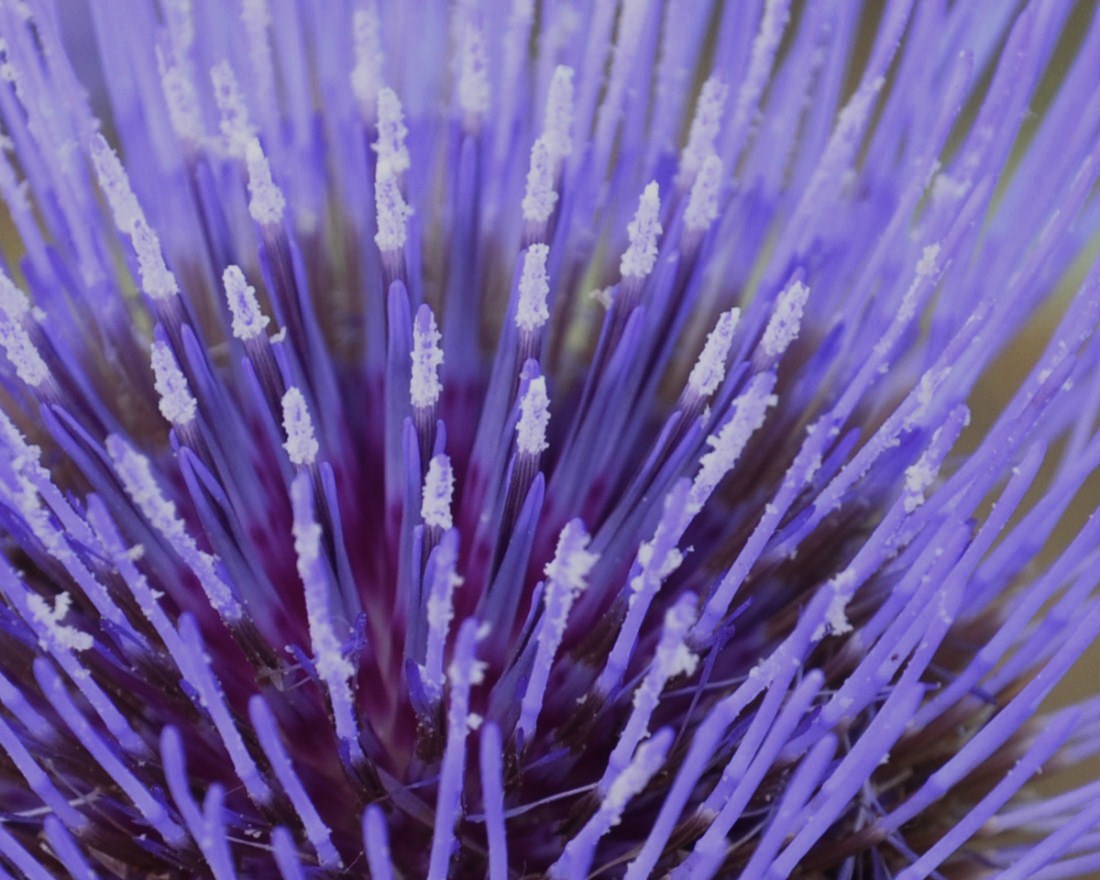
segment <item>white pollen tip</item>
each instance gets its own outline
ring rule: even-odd
[[[255,130],[250,122],[246,103],[235,74],[228,61],[223,60],[214,66],[210,71],[215,101],[221,117],[219,125],[227,154],[238,160],[245,160],[249,144],[255,139]]]
[[[441,336],[434,315],[429,307],[425,304],[418,309],[413,328],[413,346],[411,356],[412,363],[410,385],[410,396],[413,407],[422,409],[434,406],[438,401],[442,388],[437,372],[443,361],[444,355],[440,346]]]
[[[353,47],[355,62],[350,78],[352,90],[365,115],[374,110],[376,103],[376,97],[381,86],[383,58],[380,21],[376,4],[371,0],[362,8],[357,9],[353,12],[352,23]]]
[[[410,159],[405,142],[408,131],[404,121],[403,108],[397,95],[391,88],[380,88],[377,93],[377,121],[378,139],[374,147],[378,155],[378,163],[385,166],[390,173],[399,175],[410,168]]]
[[[729,86],[716,77],[711,77],[703,85],[697,103],[690,130],[687,144],[682,152],[677,179],[677,184],[683,188],[691,186],[707,158],[715,152],[715,142],[721,128],[722,118],[729,91]]]
[[[38,388],[50,378],[50,371],[32,340],[21,325],[9,319],[2,319],[0,323],[0,345],[4,350],[19,379],[32,388]]]
[[[403,249],[407,238],[407,221],[412,212],[402,196],[398,176],[389,168],[379,164],[376,170],[375,192],[377,231],[375,237],[376,244],[383,253],[393,253]]]
[[[6,274],[0,271],[0,312],[9,319],[13,321],[21,321],[31,309],[29,297],[20,289],[14,283]]]
[[[60,592],[55,596],[53,607],[49,605],[44,597],[37,594],[27,595],[27,605],[33,618],[48,632],[50,637],[63,647],[76,652],[90,649],[94,643],[93,637],[87,633],[62,623],[70,608],[72,599],[68,592]]]
[[[92,137],[90,144],[90,152],[99,185],[110,206],[116,225],[120,231],[131,235],[136,223],[144,221],[144,215],[134,195],[124,168],[119,158],[103,136],[98,133]]]
[[[186,143],[197,144],[204,138],[204,129],[195,87],[186,69],[181,65],[170,61],[165,57],[165,53],[158,48],[157,58],[163,92],[172,126],[179,138]]]
[[[186,378],[169,346],[160,340],[155,340],[152,345],[151,356],[155,388],[159,396],[159,410],[166,420],[174,425],[187,425],[194,420],[197,410],[197,403],[191,392]]]
[[[778,297],[768,324],[761,341],[762,349],[766,355],[773,358],[782,355],[798,335],[806,302],[810,292],[808,287],[797,280],[787,287]]]
[[[556,171],[554,159],[548,139],[544,136],[537,139],[532,147],[524,197],[522,203],[523,217],[527,222],[539,224],[546,223],[552,215],[558,200],[555,184]]]
[[[715,392],[725,378],[726,372],[726,363],[740,316],[740,310],[735,307],[721,314],[713,330],[708,336],[703,349],[689,377],[688,386],[699,398],[706,398]]]
[[[515,317],[516,327],[525,333],[532,333],[544,326],[549,318],[547,298],[550,291],[546,266],[549,250],[547,244],[537,243],[529,246],[526,252],[519,287],[519,293]]]
[[[282,398],[283,425],[287,438],[284,447],[292,463],[299,467],[313,465],[320,447],[315,437],[313,425],[304,396],[296,386],[290,386]]]
[[[469,22],[464,31],[461,50],[461,66],[458,87],[459,106],[468,120],[475,121],[483,119],[490,107],[490,91],[487,54],[484,35],[480,29]]]
[[[454,485],[454,476],[449,456],[440,453],[430,460],[424,483],[422,500],[421,515],[425,525],[445,531],[451,528],[453,524],[451,508]]]
[[[922,256],[917,264],[916,269],[918,276],[925,277],[930,277],[934,275],[937,269],[937,261],[941,248],[939,244],[934,244],[925,247],[922,252]]]
[[[536,456],[540,455],[549,445],[546,438],[547,427],[550,420],[549,403],[545,376],[538,376],[530,380],[520,403],[520,417],[517,424],[517,444],[521,453]]]
[[[643,279],[652,272],[658,255],[658,239],[663,230],[659,220],[660,204],[658,184],[654,181],[646,186],[640,199],[639,206],[628,228],[629,246],[621,258],[620,271],[623,278]]]
[[[588,576],[598,559],[598,555],[587,550],[591,539],[581,519],[573,519],[566,524],[560,533],[554,557],[545,567],[545,574],[550,581],[564,587],[574,594],[583,591],[586,586]]]
[[[706,158],[702,164],[691,188],[687,206],[684,215],[684,224],[687,229],[697,232],[703,232],[717,219],[719,212],[719,197],[721,190],[723,168],[722,163],[717,155],[712,154]]]
[[[254,287],[249,285],[241,269],[235,265],[230,265],[224,270],[222,278],[225,291],[232,318],[232,331],[234,336],[241,341],[247,341],[261,335],[270,322],[269,318],[261,312]]]
[[[249,207],[250,216],[258,223],[265,226],[276,225],[281,221],[285,207],[285,201],[282,193],[273,180],[269,163],[257,138],[252,138],[248,143],[245,156],[248,174],[248,188],[250,196]]]
[[[560,65],[555,68],[549,88],[545,111],[543,133],[553,161],[558,164],[572,153],[572,131],[574,107],[574,71],[571,67]]]

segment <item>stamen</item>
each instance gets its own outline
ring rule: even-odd
[[[703,85],[697,101],[687,143],[682,152],[677,177],[677,185],[683,190],[693,185],[705,162],[715,154],[715,142],[721,128],[722,118],[730,87],[718,76],[710,76]]]
[[[422,304],[418,310],[413,326],[413,345],[411,355],[412,366],[410,384],[410,397],[413,407],[417,409],[427,409],[435,406],[440,396],[442,388],[438,375],[438,369],[443,362],[443,351],[440,346],[441,336],[433,313],[429,306]]]
[[[550,417],[546,380],[544,376],[538,376],[530,380],[520,403],[520,416],[517,426],[517,445],[520,452],[532,456],[538,456],[549,446],[546,435]]]
[[[250,121],[247,106],[234,71],[229,62],[223,60],[213,67],[210,74],[213,85],[214,98],[221,117],[219,124],[227,154],[240,162],[246,160],[249,145],[256,137],[256,130]]]
[[[245,157],[248,171],[249,211],[253,219],[262,226],[275,226],[280,223],[285,209],[285,200],[281,191],[273,180],[268,160],[258,139],[252,138],[247,145]]]
[[[376,0],[363,0],[361,7],[354,10],[352,20],[353,47],[355,63],[350,76],[351,87],[365,118],[370,119],[376,107],[383,79],[383,67],[384,57],[382,48],[381,27]]]
[[[547,276],[546,265],[550,247],[542,243],[534,243],[526,249],[519,287],[519,294],[515,317],[515,325],[522,331],[529,334],[539,330],[549,318],[547,299],[550,290]]]
[[[555,188],[555,163],[549,142],[545,136],[537,139],[532,148],[524,198],[522,202],[523,217],[529,224],[542,226],[547,223],[553,214],[558,198]]]
[[[319,450],[319,445],[315,437],[313,424],[303,393],[295,386],[290,386],[282,397],[283,425],[287,438],[284,447],[292,463],[299,467],[306,467],[314,464]]]
[[[249,285],[241,269],[235,265],[230,265],[224,270],[222,278],[228,304],[232,318],[232,331],[235,338],[245,342],[260,336],[271,321],[261,310],[254,287]]]
[[[705,232],[719,215],[719,197],[721,190],[723,167],[718,155],[710,155],[703,162],[692,184],[687,206],[684,213],[684,224],[687,230],[697,233]]]
[[[561,162],[572,153],[573,145],[572,138],[574,90],[573,81],[574,71],[571,67],[560,65],[555,68],[551,80],[546,103],[542,137],[554,167],[560,170]]]
[[[59,592],[54,598],[54,603],[52,609],[42,596],[32,593],[27,596],[27,605],[34,619],[48,632],[51,639],[69,650],[78,652],[90,649],[94,643],[93,637],[89,634],[61,622],[70,610],[72,598],[68,592]]]
[[[422,499],[421,516],[427,526],[445,531],[451,528],[453,524],[451,509],[452,497],[454,486],[454,476],[449,457],[441,453],[430,460],[424,483]]]
[[[764,354],[773,359],[781,356],[798,335],[805,305],[810,292],[808,287],[799,281],[794,281],[778,297],[768,324],[761,341],[761,347]]]
[[[186,144],[193,148],[201,143],[204,137],[204,128],[194,84],[183,65],[167,59],[165,52],[158,47],[157,60],[161,78],[161,84],[172,126],[179,138]]]
[[[180,368],[173,353],[167,344],[160,340],[155,340],[152,345],[152,364],[155,380],[155,389],[160,397],[159,404],[160,412],[169,423],[180,426],[188,425],[194,420],[197,410],[197,403],[191,392],[186,378]]]
[[[620,271],[624,279],[643,279],[652,272],[658,253],[658,238],[663,230],[659,220],[660,202],[658,184],[654,181],[647,185],[640,199],[638,209],[628,228],[630,245],[621,258]]]
[[[468,130],[476,130],[490,108],[490,91],[488,71],[488,62],[483,31],[471,22],[467,22],[463,32],[461,51],[461,64],[458,87],[459,107],[463,112]]]
[[[439,544],[430,554],[425,573],[425,581],[428,585],[427,616],[428,630],[425,660],[420,672],[425,690],[430,701],[435,704],[441,699],[444,685],[444,655],[448,630],[454,617],[453,596],[454,590],[462,581],[455,571],[458,547],[458,533],[452,530],[445,533]]]
[[[569,615],[576,597],[586,587],[588,575],[598,559],[598,555],[587,551],[591,538],[580,519],[573,519],[560,532],[555,556],[545,569],[548,582],[544,592],[544,611],[538,627],[536,655],[521,705],[521,715],[517,727],[517,735],[522,743],[527,744],[535,732],[537,721],[544,702],[545,691],[557,652],[564,637]]]
[[[740,318],[740,309],[733,308],[721,314],[715,327],[708,336],[703,349],[688,379],[688,390],[699,399],[709,398],[718,388],[726,376],[726,362],[732,344],[733,336]]]
[[[402,105],[396,93],[391,88],[380,88],[377,93],[377,121],[378,139],[373,148],[378,153],[378,164],[385,167],[388,173],[398,176],[410,168],[410,158],[405,142],[408,131],[404,121]]]
[[[385,254],[397,253],[405,246],[407,235],[407,221],[413,212],[402,196],[398,177],[389,168],[379,164],[376,170],[375,193],[377,229],[375,241],[381,251]]]

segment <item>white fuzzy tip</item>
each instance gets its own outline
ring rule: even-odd
[[[791,283],[779,296],[761,341],[762,349],[766,355],[773,358],[782,355],[798,335],[806,302],[810,292],[808,287],[799,281]]]
[[[89,634],[62,623],[71,606],[72,596],[66,592],[60,592],[54,598],[53,607],[49,605],[44,597],[33,593],[27,596],[27,604],[32,616],[48,633],[50,638],[59,645],[72,651],[82,651],[90,649],[94,643],[93,637]]]
[[[374,240],[383,253],[393,253],[403,249],[407,236],[407,221],[412,212],[411,208],[405,202],[400,189],[399,178],[389,169],[380,164],[376,170],[375,193],[377,231]]]
[[[197,403],[190,391],[187,380],[170,348],[163,341],[157,340],[152,343],[151,357],[154,374],[155,388],[159,396],[159,409],[164,418],[173,425],[187,425],[194,420],[197,410]]]
[[[707,398],[717,390],[726,375],[726,363],[740,315],[740,310],[735,307],[721,314],[713,330],[708,336],[703,349],[688,379],[688,385],[692,392],[701,398]]]
[[[353,93],[360,104],[364,115],[369,116],[376,106],[376,97],[381,87],[383,77],[382,70],[383,58],[380,21],[376,4],[370,0],[363,7],[354,11],[352,21],[353,48],[355,61],[350,77],[350,81]]]
[[[549,580],[575,594],[583,591],[587,583],[587,578],[598,559],[598,554],[587,551],[591,538],[580,519],[575,519],[568,522],[560,533],[554,557],[545,567],[545,574]]]
[[[660,204],[658,184],[654,181],[647,185],[641,197],[638,208],[628,228],[630,245],[621,258],[620,271],[623,278],[643,279],[650,274],[656,262],[658,251],[657,243],[662,230],[659,218]]]
[[[48,368],[30,337],[21,325],[9,319],[2,319],[0,323],[0,343],[20,380],[33,388],[41,386],[50,376]]]
[[[916,266],[916,271],[918,276],[926,278],[934,275],[937,269],[937,262],[941,248],[939,244],[935,244],[924,247],[922,255]]]
[[[438,400],[442,389],[437,370],[443,362],[444,356],[440,343],[442,337],[431,309],[425,304],[418,309],[413,328],[413,345],[411,356],[410,398],[413,406],[418,409],[422,409],[434,406]]]
[[[526,252],[519,287],[519,293],[515,317],[515,323],[518,329],[526,333],[533,333],[544,325],[549,318],[547,299],[549,292],[549,288],[546,265],[549,249],[546,244],[537,243],[529,246]]]
[[[691,188],[687,206],[684,215],[684,224],[687,229],[697,232],[704,232],[717,219],[719,212],[719,197],[721,189],[723,168],[722,163],[717,155],[711,155],[704,160]]]
[[[282,398],[283,425],[287,438],[284,447],[292,463],[298,466],[308,466],[313,464],[319,451],[319,445],[315,437],[313,425],[304,396],[296,386],[290,386]]]
[[[250,216],[258,223],[265,226],[276,225],[281,221],[285,207],[285,202],[282,192],[274,182],[272,177],[269,163],[257,138],[251,138],[246,149],[246,160],[248,175],[248,188],[250,196],[249,207]]]
[[[729,90],[729,86],[717,78],[711,77],[703,85],[696,106],[686,146],[681,155],[677,181],[678,185],[684,188],[692,185],[708,157],[714,154],[716,139],[720,131],[723,113]]]
[[[454,485],[454,475],[449,457],[445,454],[438,454],[430,460],[424,483],[422,500],[421,515],[425,525],[447,531],[453,524],[451,508]]]
[[[0,311],[4,316],[13,321],[20,321],[27,315],[31,308],[28,296],[14,284],[8,276],[0,270]]]
[[[408,131],[404,121],[403,107],[396,93],[391,88],[380,88],[377,93],[377,121],[378,139],[374,147],[378,155],[378,164],[383,165],[392,174],[399,175],[410,168],[410,159],[405,142]]]
[[[522,203],[523,218],[530,223],[541,224],[546,223],[552,215],[558,200],[558,196],[555,187],[556,170],[555,161],[547,138],[544,136],[537,139],[532,147],[524,197]]]
[[[546,141],[553,161],[558,164],[572,153],[572,131],[574,107],[574,71],[571,67],[560,65],[555,68],[548,91],[544,117],[543,137]]]
[[[136,224],[144,221],[144,215],[135,197],[120,159],[101,134],[95,134],[90,143],[90,153],[99,185],[111,209],[116,225],[121,232],[131,235]]]
[[[224,270],[222,278],[228,304],[232,318],[232,332],[234,337],[242,341],[247,341],[261,335],[271,320],[261,311],[254,287],[249,285],[242,271],[238,266],[230,265]]]
[[[203,124],[195,87],[186,69],[181,65],[167,60],[164,52],[158,49],[157,58],[162,88],[173,129],[181,140],[192,145],[200,143],[204,136]]]
[[[220,121],[219,125],[227,154],[236,159],[242,161],[246,159],[249,144],[255,139],[255,130],[250,122],[246,103],[235,74],[228,61],[223,60],[211,69],[214,98],[220,114]]]
[[[468,120],[476,122],[485,116],[490,106],[490,93],[488,64],[484,36],[481,29],[471,24],[467,24],[463,36],[461,51],[461,66],[458,87],[459,106]]]
[[[520,417],[517,424],[517,444],[521,453],[538,456],[549,446],[546,437],[547,428],[550,419],[549,402],[545,377],[539,375],[530,381],[520,403]]]

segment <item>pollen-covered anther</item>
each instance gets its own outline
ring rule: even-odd
[[[440,344],[442,337],[431,309],[425,304],[418,309],[413,328],[413,346],[411,354],[411,362],[410,397],[413,407],[418,410],[424,410],[435,406],[439,399],[442,389],[438,371],[443,362],[444,355]]]
[[[421,516],[426,526],[445,531],[453,526],[451,507],[454,485],[454,475],[449,456],[441,453],[431,459],[425,476],[422,497]]]
[[[4,350],[19,379],[30,387],[42,390],[46,384],[52,382],[50,370],[30,336],[24,328],[23,323],[5,310],[0,316],[0,345]]]
[[[403,108],[397,95],[391,88],[380,88],[377,93],[377,120],[378,140],[372,147],[376,151],[378,164],[385,167],[388,172],[399,176],[410,168],[410,158],[405,142],[408,131],[404,121]]]
[[[719,216],[719,198],[721,191],[723,167],[718,155],[711,155],[704,160],[691,187],[687,206],[684,212],[684,225],[687,230],[698,235],[706,231]]]
[[[235,265],[230,265],[224,270],[222,279],[227,301],[232,317],[232,332],[234,337],[244,342],[254,339],[262,334],[270,322],[269,318],[262,312],[256,295],[255,288],[249,285],[241,269]]]
[[[760,343],[761,350],[766,357],[773,359],[780,357],[798,335],[803,317],[804,308],[810,292],[809,288],[800,281],[794,281],[778,297],[771,316]]]
[[[532,147],[524,197],[521,205],[524,219],[532,228],[541,229],[548,223],[554,212],[558,199],[558,195],[555,189],[555,161],[546,137],[539,137]]]
[[[572,153],[573,146],[572,133],[574,106],[574,71],[571,67],[560,65],[555,68],[551,81],[546,103],[542,136],[555,167],[559,172],[562,161]]]
[[[407,237],[407,222],[413,211],[405,201],[401,191],[399,178],[391,168],[379,164],[376,170],[375,191],[377,231],[375,237],[375,242],[384,255],[396,255],[404,248]]]
[[[377,5],[373,0],[366,0],[363,6],[354,10],[352,17],[352,39],[355,62],[350,75],[350,85],[364,116],[369,120],[376,109],[378,96],[383,79],[383,58],[381,28]]]
[[[548,281],[546,265],[550,247],[542,243],[536,243],[529,246],[525,252],[522,272],[519,284],[518,299],[515,316],[515,324],[522,333],[532,334],[542,328],[549,318],[547,299],[550,290]]]
[[[689,376],[687,390],[698,400],[709,398],[720,386],[726,375],[726,364],[735,331],[740,318],[740,309],[732,308],[721,314],[714,328],[708,336],[704,347]]]
[[[54,602],[52,608],[44,597],[34,593],[27,595],[27,605],[35,621],[39,623],[48,634],[50,638],[66,649],[79,652],[90,649],[94,643],[93,637],[88,633],[62,623],[71,606],[72,596],[67,592],[58,592],[54,598]]]
[[[184,426],[193,422],[197,412],[197,403],[191,392],[186,378],[169,346],[161,340],[155,340],[152,345],[151,356],[155,387],[159,397],[159,409],[164,418],[173,425]]]
[[[285,209],[285,201],[282,192],[273,180],[269,162],[258,139],[252,138],[247,145],[245,157],[248,171],[249,211],[252,218],[259,224],[266,227],[279,225]]]
[[[722,118],[729,91],[728,85],[719,78],[711,76],[703,85],[697,102],[688,137],[688,141],[682,152],[676,182],[681,189],[686,189],[692,186],[705,163],[715,152],[715,142],[721,128]]]
[[[256,130],[250,121],[247,106],[238,81],[232,67],[228,61],[223,60],[212,67],[210,73],[215,101],[220,114],[219,126],[226,153],[231,157],[239,161],[245,161],[249,144],[256,138]]]
[[[624,279],[642,280],[651,273],[655,265],[658,253],[658,240],[663,230],[659,220],[660,204],[658,184],[654,181],[646,186],[640,199],[638,208],[628,228],[629,246],[620,261],[620,272]]]
[[[550,418],[549,401],[545,376],[538,376],[530,380],[520,403],[520,416],[516,427],[517,437],[517,446],[520,453],[531,456],[539,456],[549,446],[546,435]]]
[[[484,32],[472,22],[467,22],[463,32],[462,39],[458,88],[458,102],[463,115],[466,128],[471,131],[476,131],[490,108],[490,91],[488,61]]]
[[[204,128],[194,83],[184,65],[168,58],[165,52],[158,46],[157,60],[161,78],[161,84],[173,129],[181,140],[192,149],[201,143],[204,137]]]
[[[300,389],[295,386],[290,386],[282,398],[283,426],[287,438],[284,447],[292,463],[300,467],[307,467],[314,464],[319,450],[319,444],[315,437],[313,424],[305,398]]]

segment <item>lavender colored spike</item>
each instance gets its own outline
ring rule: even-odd
[[[284,826],[277,826],[272,833],[272,850],[279,871],[284,880],[305,880],[306,877],[296,845],[289,831]]]
[[[331,840],[331,832],[319,815],[316,808],[302,784],[281,740],[275,719],[265,700],[259,694],[249,699],[249,714],[257,739],[267,758],[275,775],[303,824],[304,832],[314,849],[322,866],[332,869],[340,869],[343,863]]]
[[[454,827],[459,815],[466,761],[466,739],[471,729],[476,729],[481,719],[469,711],[470,690],[484,678],[484,664],[476,659],[476,648],[480,625],[474,618],[463,621],[457,637],[448,676],[451,685],[447,721],[446,746],[440,770],[440,782],[435,813],[434,830],[427,876],[431,880],[444,880],[448,875],[450,862],[455,843]]]
[[[362,823],[363,827],[364,848],[371,874],[377,880],[392,880],[393,874],[388,842],[384,815],[381,809],[375,805],[371,805],[364,811]]]

